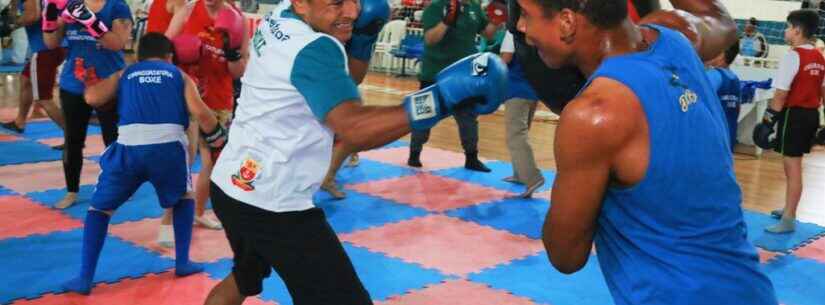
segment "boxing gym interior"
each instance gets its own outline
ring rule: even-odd
[[[313,204],[322,210],[375,305],[596,305],[621,304],[612,294],[598,262],[599,249],[594,246],[585,265],[572,275],[558,271],[551,263],[542,240],[542,228],[551,207],[557,170],[555,139],[565,101],[574,98],[582,83],[570,88],[562,88],[570,79],[553,77],[537,56],[521,56],[525,82],[536,91],[533,115],[514,119],[503,103],[496,112],[477,117],[477,156],[489,172],[468,169],[460,124],[448,117],[434,126],[418,158],[419,166],[410,166],[412,136],[408,135],[386,145],[361,152],[345,161],[331,184],[340,195],[320,188],[313,198]],[[101,171],[100,160],[106,150],[99,121],[93,114],[86,132],[79,191],[75,202],[66,208],[57,208],[67,191],[64,163],[64,132],[38,103],[33,103],[21,130],[0,129],[0,304],[31,305],[62,304],[203,304],[212,289],[233,271],[233,251],[208,200],[203,218],[208,222],[193,224],[189,259],[203,265],[203,272],[181,277],[175,275],[175,247],[159,243],[158,229],[164,212],[150,183],[145,183],[112,215],[89,295],[70,292],[61,284],[73,278],[81,266],[84,224]],[[793,49],[784,39],[787,13],[803,8],[816,11],[821,16],[815,49],[825,53],[825,1],[720,0],[736,22],[739,53],[728,67],[742,83],[730,126],[733,172],[741,192],[741,206],[747,240],[755,247],[761,272],[771,281],[779,305],[825,305],[825,143],[813,138],[810,152],[802,157],[801,194],[792,229],[778,234],[765,230],[781,222],[789,191],[782,153],[757,146],[753,132],[763,121],[775,93],[769,81],[776,78],[782,58]],[[377,35],[367,74],[358,87],[364,106],[397,106],[411,93],[419,90],[425,39],[422,19],[431,0],[389,0],[390,16]],[[34,81],[32,76],[20,77],[33,54],[21,50],[18,29],[5,23],[2,33],[3,60],[0,69],[0,122],[13,122],[18,118],[21,96],[27,94],[21,81]],[[514,175],[511,120],[520,119],[542,183],[515,183],[507,179]],[[243,304],[296,304],[276,271],[263,281],[262,293],[247,297]],[[137,39],[145,32],[149,0],[132,0],[133,38],[124,50],[126,66],[137,61]],[[244,12],[245,20],[253,30],[279,3],[271,0],[235,2]],[[487,17],[502,33],[508,30],[508,2],[496,0],[478,1]],[[634,15],[673,8],[668,0],[635,1]],[[490,40],[478,36],[478,51],[505,52],[500,37]],[[200,176],[202,163],[196,155],[190,169],[192,182],[209,178]],[[523,37],[515,38],[515,54],[531,52]],[[60,79],[52,87],[54,102],[60,107]],[[1,18],[13,18],[6,8]],[[825,117],[819,116],[821,126],[825,126]],[[717,304],[712,299],[701,304]]]

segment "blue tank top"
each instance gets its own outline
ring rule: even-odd
[[[118,126],[133,124],[175,124],[182,125],[184,129],[188,127],[189,119],[184,93],[185,83],[180,71],[176,66],[161,60],[146,60],[134,64],[128,67],[121,76],[118,86],[118,96],[117,109],[119,117]]]
[[[681,33],[659,26],[650,26],[661,34],[647,51],[607,58],[589,80],[604,77],[621,82],[636,94],[644,110],[650,137],[650,161],[644,179],[634,186],[625,188],[612,186],[606,191],[595,237],[597,256],[608,286],[616,304],[675,305],[722,304],[776,305],[777,301],[770,281],[760,270],[757,252],[747,239],[746,226],[743,219],[741,191],[734,176],[732,157],[728,144],[725,119],[717,95],[711,88],[703,65],[690,42]]]
[[[36,53],[47,49],[44,42],[43,38],[40,18],[38,18],[38,21],[31,25],[25,26],[29,47],[31,53]],[[24,0],[21,0],[19,7],[20,13],[24,13]],[[35,1],[41,1],[39,0],[32,0]]]
[[[85,87],[81,80],[77,79],[74,72],[76,65],[81,64],[87,68],[94,67],[98,77],[102,79],[123,68],[125,64],[123,51],[113,51],[103,48],[94,37],[93,38],[79,22],[65,25],[65,37],[68,42],[68,53],[59,80],[60,88],[72,93],[80,95],[84,93]],[[108,28],[112,30],[112,21],[118,19],[126,19],[131,20],[131,13],[129,8],[123,0],[107,0],[101,10],[95,14]]]
[[[41,22],[39,19],[37,22],[31,25],[25,26],[25,30],[27,35],[30,51],[31,53],[35,53],[40,52],[47,49],[44,42],[42,32],[41,26]]]

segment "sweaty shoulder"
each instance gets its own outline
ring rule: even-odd
[[[561,114],[560,123],[566,129],[574,132],[581,141],[589,143],[598,150],[607,151],[618,148],[630,138],[637,129],[638,123],[644,120],[644,113],[637,97],[630,88],[615,80],[604,77],[596,77],[583,91],[580,95],[571,101]]]

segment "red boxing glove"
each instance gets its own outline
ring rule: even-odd
[[[214,23],[214,28],[218,31],[223,33],[224,37],[224,55],[228,61],[236,61],[241,58],[239,50],[245,37],[244,32],[244,17],[235,9],[225,7],[218,12],[218,13]]]
[[[182,34],[177,36],[172,40],[174,47],[175,62],[178,64],[193,64],[198,62],[201,56],[202,42],[197,36],[190,34]]]

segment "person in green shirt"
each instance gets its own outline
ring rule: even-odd
[[[429,6],[424,10],[422,18],[425,46],[419,77],[420,88],[428,87],[434,83],[436,74],[451,64],[469,55],[476,53],[476,34],[482,34],[488,39],[492,39],[498,27],[489,22],[486,15],[477,0],[433,0]],[[461,141],[466,157],[465,168],[472,170],[487,172],[491,171],[478,158],[478,125],[477,116],[471,113],[470,109],[464,109],[458,108],[454,116],[458,124]],[[421,167],[420,155],[424,144],[428,141],[430,131],[412,131],[408,165],[414,167]]]

